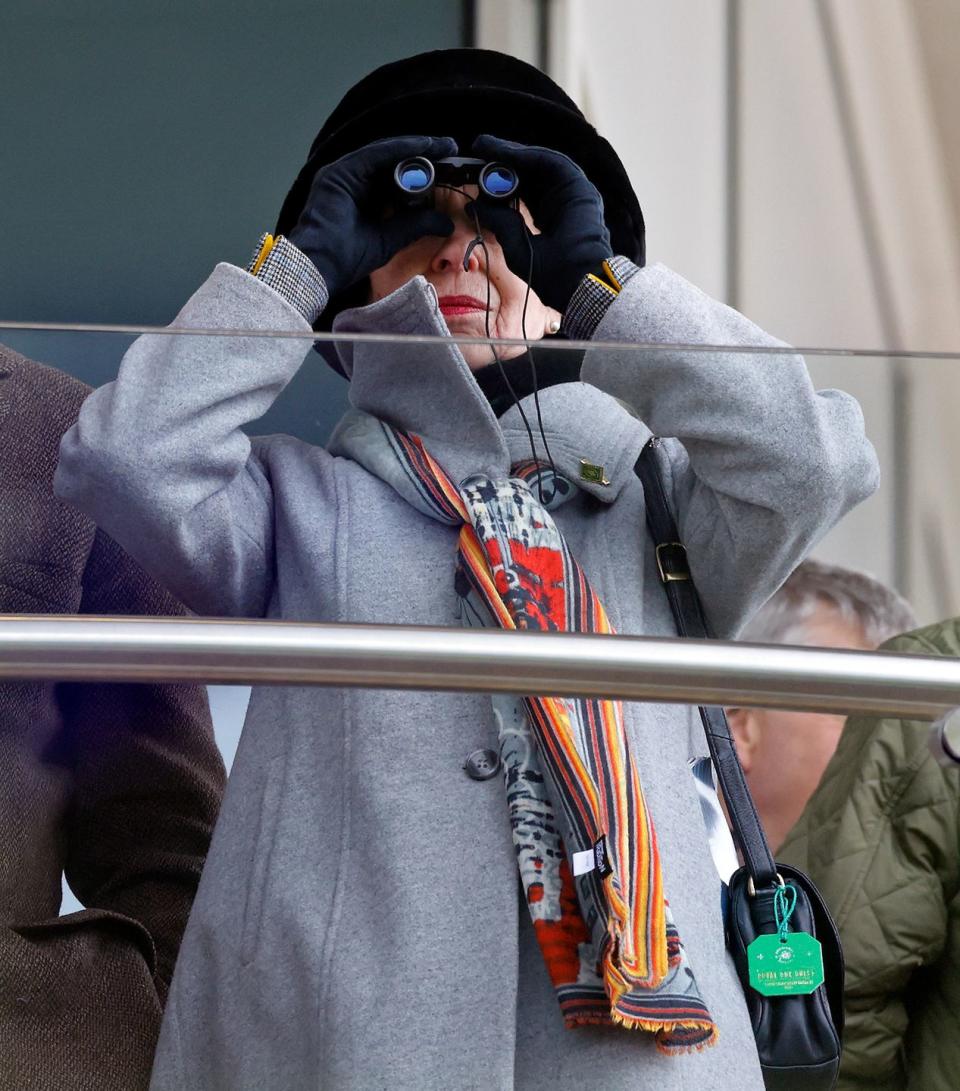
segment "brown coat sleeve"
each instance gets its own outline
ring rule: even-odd
[[[157,956],[156,982],[162,1003],[165,999],[177,953],[210,840],[224,784],[224,767],[214,740],[205,690],[197,686],[130,684],[63,684],[58,690],[74,765],[75,787],[69,823],[65,872],[72,889],[85,905],[121,913],[141,923],[152,937]],[[107,536],[98,530],[84,574],[80,614],[183,615],[184,609],[155,583]]]
[[[90,685],[16,681],[0,684],[0,1088],[56,1088],[60,1091],[135,1091],[147,1087],[168,984],[214,822],[225,774],[212,735],[205,691],[199,687]],[[182,609],[86,518],[54,496],[51,485],[63,431],[72,424],[90,388],[65,374],[0,348],[0,614],[183,614]],[[59,917],[62,871],[88,909]]]

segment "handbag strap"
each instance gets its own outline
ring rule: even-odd
[[[672,610],[679,635],[686,638],[708,639],[712,636],[687,562],[686,551],[681,541],[665,490],[663,464],[666,454],[659,440],[655,436],[645,445],[634,468],[644,488],[647,523],[654,541],[659,576]],[[764,889],[777,884],[777,869],[746,781],[724,710],[714,706],[700,706],[699,711],[707,742],[730,818],[734,837],[756,889]]]

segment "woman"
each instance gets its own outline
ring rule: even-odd
[[[717,886],[687,759],[705,749],[687,709],[467,695],[283,688],[256,690],[180,962],[155,1068],[155,1088],[190,1088],[654,1088],[762,1086],[742,993],[725,950]],[[144,337],[127,353],[118,381],[93,394],[64,444],[57,485],[201,613],[308,620],[450,625],[459,623],[673,635],[633,464],[652,433],[669,437],[670,489],[693,569],[717,635],[731,635],[833,523],[876,487],[876,463],[855,402],[838,392],[814,393],[802,361],[791,356],[588,350],[581,363],[536,367],[541,392],[529,394],[531,363],[519,355],[501,373],[487,345],[352,342],[338,347],[353,406],[325,451],[282,436],[248,442],[240,426],[259,417],[303,361],[296,339]],[[378,70],[350,91],[323,128],[279,218],[280,242],[266,238],[248,272],[222,264],[177,317],[174,327],[304,331],[329,321],[346,333],[553,335],[612,342],[777,345],[769,336],[662,267],[643,268],[643,219],[618,158],[550,79],[512,58],[474,50],[422,55]],[[389,185],[395,163],[418,154],[436,162],[459,154],[507,164],[522,180],[518,210],[465,191],[438,189],[434,206],[406,207]]]

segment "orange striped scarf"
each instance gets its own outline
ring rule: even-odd
[[[703,1048],[714,1043],[718,1031],[699,993],[665,897],[656,834],[630,750],[620,701],[527,696],[523,698],[493,697],[512,828],[522,881],[535,929],[567,1026],[605,1022],[655,1033],[658,1048],[669,1053]],[[536,463],[522,464],[507,481],[474,475],[457,488],[418,438],[356,413],[346,452],[386,480],[419,509],[444,522],[459,526],[457,584],[462,622],[513,629],[610,634],[614,631],[602,606],[547,510],[573,494],[573,485]],[[541,504],[527,483],[537,478],[553,499]]]

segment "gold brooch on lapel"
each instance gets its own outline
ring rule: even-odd
[[[610,486],[610,481],[605,477],[604,467],[600,465],[595,465],[584,459],[580,459],[580,476],[582,480],[598,484],[602,486]]]

